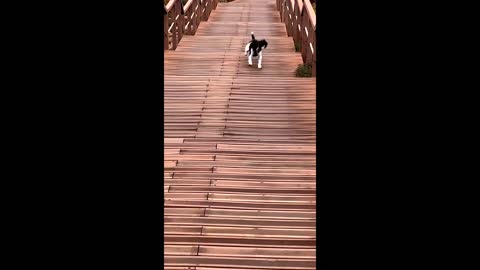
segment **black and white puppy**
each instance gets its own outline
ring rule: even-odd
[[[264,39],[260,40],[256,40],[254,34],[254,32],[251,32],[251,35],[252,39],[245,47],[245,56],[248,55],[248,62],[249,66],[252,66],[252,57],[259,57],[258,64],[258,68],[261,69],[262,67],[261,62],[262,64],[262,50],[264,50],[268,45],[267,41]]]

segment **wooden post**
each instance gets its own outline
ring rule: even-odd
[[[311,65],[313,61],[312,60],[312,56],[313,52],[312,52],[311,48],[313,33],[313,29],[309,23],[307,29],[308,31],[308,35],[306,47],[306,64]]]
[[[206,15],[206,4],[207,0],[201,0],[201,13],[200,11],[201,15],[201,19],[202,21],[206,21],[207,20]]]
[[[185,30],[185,34],[190,35],[191,35],[192,31],[192,23],[190,18],[192,13],[190,8],[189,10],[185,11],[185,17],[184,15],[185,21],[185,26],[183,27],[187,28]]]
[[[287,36],[291,37],[290,30],[289,26],[290,24],[290,15],[289,17],[290,11],[288,6],[289,0],[285,0],[284,17],[285,24],[286,26]]]
[[[312,76],[316,76],[316,54],[317,50],[316,43],[316,29],[314,30],[312,30],[313,35],[312,36],[312,40],[314,51],[312,57]]]
[[[178,23],[177,21],[178,29],[177,27],[178,33],[178,43],[182,39],[184,30],[184,21],[183,2],[180,0],[176,0],[176,14],[178,17]]]
[[[199,26],[201,19],[201,4],[200,0],[196,0],[196,5],[197,7],[198,5],[198,9],[196,6],[195,16],[195,27],[194,34],[195,34]]]
[[[212,10],[213,10],[213,0],[208,0],[207,4],[207,8],[206,13],[207,11],[207,16],[206,20],[208,21],[209,18]]]
[[[281,4],[280,5],[280,14],[281,22],[285,22],[285,0],[279,0]]]
[[[301,35],[302,39],[301,44],[301,51],[302,57],[304,64],[306,61],[306,56],[308,43],[308,39],[305,29],[308,24],[308,20],[309,20],[307,12],[305,10],[305,6],[304,6],[302,14],[302,18]]]
[[[164,5],[163,17],[164,15],[164,50],[168,50],[169,48],[168,31],[168,14]]]
[[[295,0],[294,1],[294,7],[293,26],[293,36],[294,44],[297,44],[299,41],[298,26],[300,18],[298,2]]]

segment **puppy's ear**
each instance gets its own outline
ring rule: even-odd
[[[260,41],[260,46],[264,48],[267,48],[268,44],[266,40],[265,41],[264,39]]]

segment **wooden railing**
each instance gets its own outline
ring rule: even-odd
[[[184,6],[181,0],[170,0],[165,7],[164,16],[164,50],[169,49],[175,50],[177,47],[184,34],[189,35],[194,35],[201,21],[207,21],[213,9],[216,9],[219,0],[189,0]]]
[[[288,36],[292,36],[296,47],[300,46],[303,63],[312,66],[312,76],[316,76],[316,15],[309,0],[276,0],[277,8],[280,13],[281,21],[285,23]]]

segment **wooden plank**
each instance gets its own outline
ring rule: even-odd
[[[233,218],[202,217],[169,216],[167,217],[164,217],[164,223],[167,225],[180,225],[203,226],[208,226],[206,225],[225,227],[225,226],[232,227],[243,227],[248,228],[269,227],[288,228],[292,229],[293,227],[306,229],[315,227],[315,221],[307,220],[286,220],[279,222],[276,220],[259,219]]]
[[[208,208],[205,213],[206,216],[229,217],[235,217],[254,218],[261,219],[265,218],[272,219],[306,219],[315,220],[315,211],[309,212],[305,212],[297,211],[293,212],[277,211],[248,210],[221,209]]]
[[[237,266],[242,266],[248,268],[253,268],[264,269],[265,267],[277,269],[315,269],[315,260],[311,259],[291,259],[249,258],[221,257],[207,256],[181,256],[173,255],[171,256],[165,256],[164,261],[165,265],[174,266],[176,265],[181,266],[194,266],[198,265],[228,268]]]
[[[283,238],[255,238],[244,236],[233,237],[221,236],[184,235],[173,235],[167,234],[164,238],[164,244],[203,245],[228,246],[251,247],[270,247],[281,248],[279,247],[288,248],[315,248],[316,244],[316,240],[312,239]]]
[[[165,245],[164,248],[164,254],[167,255],[197,255],[199,248],[199,246],[197,245]]]
[[[205,213],[206,209],[202,208],[165,208],[164,211],[164,215],[167,216],[203,216]]]
[[[202,235],[211,236],[240,236],[272,238],[293,238],[316,239],[315,230],[313,229],[308,230],[304,228],[299,229],[287,228],[255,228],[233,227],[206,226],[205,226],[203,228]],[[284,222],[276,220],[273,222]]]
[[[183,143],[184,139],[185,138],[164,138],[164,144],[173,143]]]
[[[172,168],[176,166],[177,162],[178,161],[171,161],[165,160],[164,163],[164,168]]]
[[[315,249],[286,249],[264,248],[240,247],[228,247],[206,246],[200,246],[198,251],[200,256],[221,256],[242,257],[247,256],[251,257],[274,258],[315,258]]]

